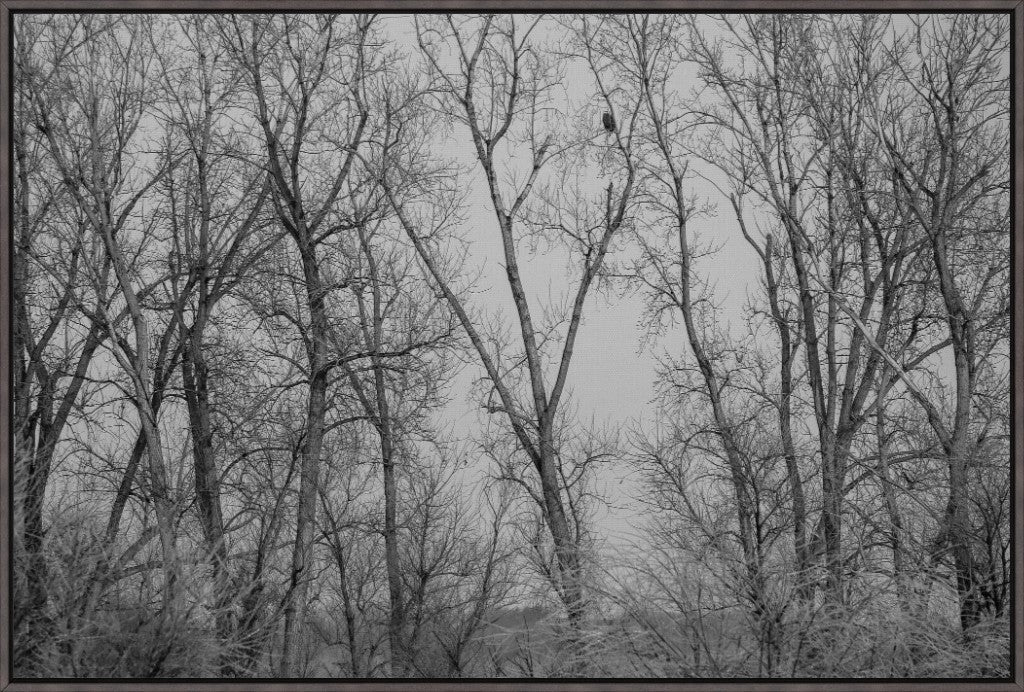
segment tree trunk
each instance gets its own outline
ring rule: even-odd
[[[552,425],[547,421],[542,421],[540,431],[540,455],[538,469],[541,480],[544,505],[544,510],[553,542],[561,580],[562,598],[571,627],[576,631],[581,626],[584,615],[585,606],[582,590],[582,577],[578,543],[570,526],[561,497],[557,474]]]
[[[950,485],[950,492],[946,515],[947,532],[946,537],[954,563],[957,589],[960,606],[960,620],[964,633],[969,632],[979,621],[982,609],[981,598],[978,587],[972,549],[973,536],[968,512],[969,494],[969,481],[967,470],[969,459],[969,442],[964,434],[954,438],[948,454],[948,465]]]
[[[904,530],[902,516],[896,499],[890,471],[887,438],[885,428],[885,402],[891,380],[890,367],[883,367],[881,374],[881,386],[879,390],[876,419],[876,440],[878,452],[879,475],[883,499],[891,525],[891,543],[893,558],[893,573],[899,607],[902,612],[908,612],[909,601],[908,578],[904,555],[903,534]]]
[[[401,677],[407,674],[409,654],[404,639],[404,605],[398,541],[397,510],[398,495],[395,474],[395,454],[382,368],[378,357],[374,356],[374,373],[379,421],[378,427],[381,446],[385,501],[384,525],[385,553],[389,598],[389,643],[391,654],[392,676]]]
[[[770,234],[765,246],[764,261],[766,284],[772,316],[780,337],[780,396],[778,417],[792,505],[797,592],[801,599],[807,601],[813,597],[812,587],[807,578],[807,571],[810,566],[810,550],[806,531],[807,521],[806,504],[792,429],[793,360],[794,352],[789,324],[784,317],[779,302],[779,288],[772,264],[773,252],[773,240]]]
[[[202,348],[202,340],[207,318],[206,297],[200,296],[199,314],[195,324],[183,336],[184,346],[181,363],[183,386],[191,431],[194,475],[198,510],[206,552],[213,573],[214,603],[217,635],[222,642],[230,639],[232,627],[229,607],[233,597],[228,583],[227,552],[220,496],[220,472],[213,452],[208,370]],[[221,662],[222,673],[232,670],[231,656],[225,655]]]
[[[932,215],[932,255],[946,312],[946,318],[953,348],[956,385],[956,400],[952,432],[946,448],[950,488],[946,517],[946,536],[954,562],[962,628],[966,634],[978,621],[981,613],[981,603],[972,551],[973,534],[968,512],[970,493],[969,467],[971,454],[971,412],[976,380],[976,356],[975,325],[956,284],[949,261],[946,234],[949,223],[936,202]]]
[[[361,385],[352,375],[353,384],[376,428],[381,446],[381,456],[384,491],[384,525],[385,559],[389,601],[388,636],[391,659],[391,676],[403,677],[409,673],[410,655],[405,638],[405,609],[399,552],[397,508],[398,504],[398,489],[395,471],[396,451],[394,430],[387,390],[386,370],[380,353],[384,347],[384,304],[378,263],[366,228],[360,224],[358,232],[362,252],[366,259],[372,295],[371,313],[367,316],[361,294],[357,294],[365,341],[370,353],[374,390],[374,403],[370,403],[363,394]]]
[[[300,484],[297,508],[296,531],[292,559],[290,593],[285,611],[285,627],[282,658],[282,676],[299,678],[303,672],[301,655],[303,648],[299,639],[306,636],[305,620],[313,552],[313,540],[316,517],[316,505],[326,409],[326,397],[328,381],[327,342],[329,335],[325,296],[315,251],[301,229],[299,239],[305,281],[307,305],[310,313],[310,335],[307,343],[310,380],[307,408],[307,422],[301,450]]]

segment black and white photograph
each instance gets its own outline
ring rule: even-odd
[[[346,5],[211,8],[21,2],[5,5],[3,283],[3,656],[5,689],[92,680],[119,689],[167,679],[264,685],[421,679],[445,690],[472,684],[615,683],[640,691],[646,682],[829,681],[994,683],[1021,690],[1020,631],[1020,380],[1021,235],[1018,59],[1022,9],[1008,2],[885,9],[712,11],[679,2],[677,7],[494,11]]]

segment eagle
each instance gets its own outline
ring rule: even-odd
[[[611,113],[606,111],[603,115],[602,121],[605,129],[608,133],[615,133],[616,129],[616,125],[614,117]]]

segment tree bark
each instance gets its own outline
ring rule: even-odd
[[[316,255],[302,223],[296,236],[301,254],[307,306],[310,316],[309,337],[307,341],[307,353],[310,381],[304,435],[301,449],[300,482],[297,506],[295,544],[293,549],[288,603],[285,609],[285,628],[282,659],[282,673],[291,678],[302,674],[301,639],[306,633],[305,621],[313,553],[313,540],[316,517],[316,505],[326,410],[326,398],[328,381],[327,348],[329,329],[324,290]]]

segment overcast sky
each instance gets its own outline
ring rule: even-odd
[[[646,427],[652,422],[656,356],[668,351],[677,356],[690,353],[682,330],[670,330],[656,341],[645,340],[642,296],[617,290],[589,294],[567,384],[579,422],[600,429]],[[703,177],[718,178],[713,168],[697,160],[691,162],[690,192],[718,207],[718,213],[693,221],[690,231],[721,248],[715,255],[701,259],[696,268],[711,282],[715,300],[721,307],[717,314],[718,326],[744,330],[742,311],[749,291],[756,287],[756,256],[742,236],[727,199]],[[444,153],[471,167],[469,209],[462,231],[470,242],[467,266],[482,269],[470,304],[486,315],[504,315],[506,325],[516,325],[509,286],[505,277],[501,237],[472,141],[465,126],[456,125],[453,135],[442,144]],[[564,254],[552,251],[531,252],[524,244],[519,248],[523,281],[535,315],[548,303],[570,300],[580,278],[578,267],[568,276]],[[603,465],[597,479],[598,489],[606,491],[612,511],[600,511],[596,531],[615,544],[619,535],[636,535],[629,525],[640,518],[630,500],[636,481],[622,462]],[[471,393],[471,383],[483,374],[482,367],[468,366],[453,381],[451,401],[443,415],[457,436],[470,440],[479,430],[485,415]],[[565,63],[562,87],[567,106],[582,109],[596,136],[603,137],[600,107],[583,105],[599,95],[591,73],[584,63]],[[387,19],[389,27],[409,51],[415,49],[410,18],[395,16]],[[686,95],[695,87],[693,68],[682,64],[673,76],[672,89]],[[544,21],[536,38],[557,45],[563,30],[552,21]]]

